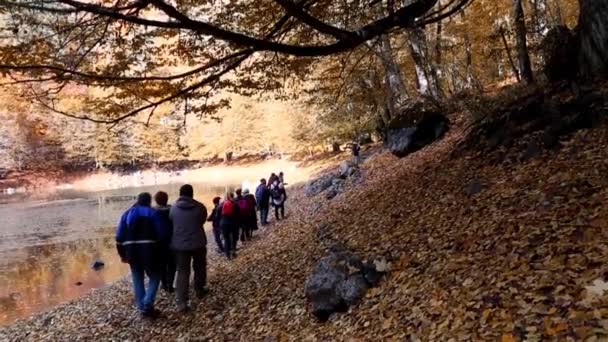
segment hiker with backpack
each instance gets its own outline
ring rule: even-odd
[[[221,198],[216,196],[213,200],[214,207],[210,215],[206,221],[212,222],[212,229],[213,233],[218,249],[218,253],[224,253],[224,245],[222,241],[222,233],[220,225],[221,217],[221,208],[220,204]]]
[[[287,198],[286,192],[283,184],[278,182],[278,180],[271,185],[271,191],[270,189],[272,205],[274,206],[275,210],[275,217],[277,221],[285,218],[285,213],[284,204]],[[279,215],[280,212],[280,217]]]
[[[221,216],[220,225],[223,237],[224,237],[224,251],[228,259],[236,258],[236,246],[239,238],[238,231],[238,227],[239,209],[238,204],[234,201],[234,196],[231,192],[227,192],[225,196],[224,200],[221,204]]]
[[[268,219],[270,196],[270,192],[268,187],[264,178],[262,178],[256,190],[255,196],[257,207],[260,213],[260,221],[263,226],[268,224]]]
[[[279,176],[272,172],[268,180],[268,187],[270,188],[276,182],[280,182]]]

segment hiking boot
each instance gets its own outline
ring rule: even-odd
[[[151,319],[155,319],[160,317],[161,315],[160,311],[157,310],[153,308],[149,308],[141,312],[141,316],[144,318]]]
[[[206,287],[201,290],[202,291],[197,291],[197,297],[198,299],[202,299],[204,297],[208,294],[209,294],[210,290]]]
[[[170,293],[174,293],[175,289],[173,286],[163,286],[162,288],[165,292]]]

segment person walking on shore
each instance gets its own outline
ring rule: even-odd
[[[129,264],[131,270],[135,300],[136,305],[143,317],[154,318],[158,316],[158,312],[154,307],[155,298],[160,282],[161,275],[159,258],[161,249],[160,242],[168,237],[169,232],[164,231],[156,211],[150,207],[152,199],[150,193],[142,193],[138,195],[136,204],[127,210],[121,217],[116,233],[116,246],[122,261]],[[149,279],[147,289],[145,288],[144,279],[147,274]]]
[[[266,181],[263,177],[260,181],[260,183],[256,189],[256,193],[255,195],[258,209],[260,213],[260,219],[261,225],[267,225],[268,223],[269,204],[270,198],[270,192],[267,186]]]
[[[160,191],[155,194],[154,199],[156,203],[155,209],[159,218],[163,231],[168,232],[168,234],[160,241],[161,273],[161,288],[170,293],[174,293],[174,284],[176,269],[176,263],[174,254],[170,247],[172,234],[173,234],[173,225],[171,219],[169,218],[170,208],[168,204],[168,194],[162,191]]]
[[[245,233],[247,229],[246,224],[247,226],[247,201],[244,197],[241,189],[236,189],[235,192],[236,196],[235,201],[239,208],[239,214],[237,220],[237,236],[240,236],[240,240],[243,244],[247,239]]]
[[[212,226],[214,238],[218,248],[218,253],[224,253],[224,245],[222,241],[222,234],[220,225],[221,217],[221,208],[220,204],[221,198],[216,196],[213,200],[214,207],[207,221],[212,222]]]
[[[249,189],[245,189],[243,192],[244,197],[247,203],[247,210],[246,208],[247,214],[245,215],[246,225],[246,239],[251,240],[253,236],[253,231],[258,230],[257,221],[256,209],[257,205],[256,200],[254,195],[249,192]]]
[[[275,209],[275,217],[277,221],[285,218],[285,213],[284,204],[287,198],[286,192],[284,187],[282,183],[275,181],[272,185],[270,191],[273,205]]]
[[[238,223],[239,209],[237,204],[234,200],[234,196],[231,192],[227,192],[225,196],[224,200],[221,204],[221,216],[220,225],[224,239],[224,250],[228,259],[233,259],[236,255],[236,246],[239,238],[238,231]]]
[[[206,252],[207,241],[204,226],[207,216],[207,211],[204,205],[193,198],[193,189],[191,185],[187,184],[181,187],[179,193],[180,196],[170,210],[170,217],[173,223],[174,230],[171,242],[171,247],[175,253],[177,265],[176,300],[179,312],[187,312],[190,308],[188,303],[189,297],[189,293],[190,273],[192,268],[194,272],[194,286],[197,297],[202,298],[208,291],[206,284]]]
[[[271,173],[271,174],[268,180],[268,186],[271,187],[276,182],[280,182],[280,180],[278,176],[274,173]]]

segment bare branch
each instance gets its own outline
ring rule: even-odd
[[[252,49],[245,49],[212,61],[206,64],[183,73],[169,76],[156,76],[134,77],[127,77],[85,73],[67,69],[62,67],[50,65],[16,65],[0,64],[0,70],[44,70],[50,72],[57,72],[59,77],[66,75],[72,75],[87,79],[128,83],[129,82],[152,81],[169,81],[188,77],[199,73],[227,62],[235,58],[247,55],[255,51]]]
[[[356,35],[351,32],[329,25],[314,17],[302,9],[295,3],[290,0],[273,0],[285,9],[288,14],[299,20],[318,31],[332,36],[340,40],[352,40],[357,38]]]

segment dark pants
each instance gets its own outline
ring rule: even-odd
[[[183,308],[187,306],[189,297],[190,269],[194,270],[194,283],[195,291],[198,296],[203,296],[206,283],[206,248],[204,247],[200,249],[189,251],[175,251],[177,266],[176,296],[178,308]]]
[[[284,202],[279,205],[275,204],[275,217],[278,221],[280,219],[279,216],[279,212],[280,212],[282,220],[285,216]]]
[[[260,213],[260,221],[262,225],[264,225],[268,224],[268,220],[269,208],[268,206],[264,207],[260,207],[259,209]]]
[[[222,234],[224,238],[224,251],[227,257],[230,258],[234,255],[239,236],[239,230],[237,224],[227,224],[221,226]]]
[[[241,230],[241,241],[251,240],[254,228],[256,227],[257,223],[257,216],[254,211],[242,219]]]
[[[175,278],[176,270],[176,262],[174,252],[170,250],[171,249],[167,246],[163,248],[162,253],[163,253],[161,261],[161,280],[162,288],[166,290],[172,290]]]
[[[219,250],[222,252],[224,251],[224,248],[222,240],[222,231],[220,226],[214,226],[213,228],[213,232],[214,238]]]

